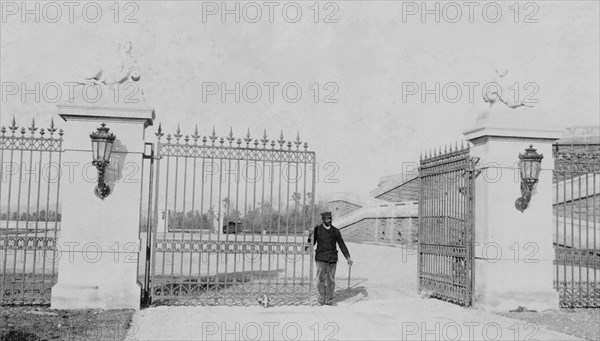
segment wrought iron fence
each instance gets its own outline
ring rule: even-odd
[[[554,286],[559,293],[561,307],[578,308],[600,308],[600,150],[586,149],[556,148],[554,155],[555,159],[554,180],[554,245],[556,253]]]
[[[60,170],[63,135],[62,129],[57,131],[53,121],[48,129],[36,127],[34,120],[28,128],[18,128],[14,118],[11,125],[0,129],[0,161],[2,166],[0,170],[0,240],[1,296],[0,304],[49,304],[51,288],[56,281],[57,272],[56,263],[57,252],[56,247],[56,239],[60,229],[61,216],[59,204]]]
[[[178,127],[176,133],[165,135],[159,124],[158,132],[155,192],[154,197],[154,229],[151,244],[151,266],[148,287],[154,303],[174,304],[233,305],[258,304],[258,298],[267,294],[273,304],[298,304],[309,303],[312,291],[312,249],[307,242],[308,232],[315,222],[315,155],[297,134],[295,141],[285,141],[282,133],[277,140],[268,138],[265,131],[261,139],[252,139],[249,131],[243,138],[235,138],[232,129],[226,137],[218,137],[214,129],[209,136],[199,136],[197,127],[193,134],[184,136]]]
[[[472,304],[474,268],[473,235],[474,187],[474,171],[475,161],[470,156],[469,147],[455,145],[454,149],[436,151],[421,158],[419,171],[420,183],[419,218],[419,228],[418,287],[420,291],[427,291],[430,296],[467,306]]]

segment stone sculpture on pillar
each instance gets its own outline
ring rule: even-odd
[[[519,90],[523,85],[518,82],[516,78],[510,78],[508,68],[500,67],[496,69],[496,76],[484,86],[482,97],[483,100],[475,105],[475,112],[477,113],[476,126],[506,126],[509,124],[516,124],[524,126],[534,126],[542,120],[546,119],[541,112],[534,107],[535,99],[517,98],[520,94]]]
[[[531,104],[527,103],[519,98],[515,100],[515,96],[511,96],[513,91],[509,88],[515,84],[511,83],[507,77],[508,71],[506,68],[497,68],[495,71],[497,76],[488,85],[485,92],[483,94],[483,98],[485,102],[490,104],[490,107],[503,104],[508,108],[515,109],[523,106],[528,107],[533,107]]]
[[[120,63],[120,66],[104,66],[91,77],[87,77],[82,81],[78,82],[81,84],[85,84],[90,83],[106,85],[121,84],[132,81],[136,82],[140,80],[141,76],[140,68],[138,67],[136,58],[131,55],[132,43],[129,41],[120,41],[117,51]]]

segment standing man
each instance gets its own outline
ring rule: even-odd
[[[350,267],[353,264],[350,255],[339,230],[332,225],[332,215],[330,211],[321,213],[323,223],[314,228],[313,235],[313,245],[316,244],[315,261],[316,261],[318,282],[318,290],[319,296],[318,305],[333,305],[333,295],[335,287],[335,275],[338,258],[338,251],[336,247],[337,242]],[[309,236],[308,242],[311,243],[311,237]]]

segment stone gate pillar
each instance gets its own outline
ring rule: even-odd
[[[553,246],[553,216],[552,209],[553,197],[552,184],[553,168],[552,145],[560,136],[560,130],[543,127],[546,117],[534,109],[528,108],[521,110],[510,109],[497,102],[494,112],[486,111],[474,127],[464,133],[467,139],[474,145],[471,149],[471,156],[481,158],[476,167],[482,171],[475,181],[475,255],[474,306],[485,310],[507,312],[520,306],[539,311],[551,308],[558,308],[558,294],[553,287],[553,261],[555,257]],[[539,181],[535,186],[529,207],[522,213],[515,208],[515,200],[521,196],[518,162],[520,153],[524,153],[531,143],[543,157]]]
[[[52,288],[51,307],[57,309],[83,309],[88,308],[111,309],[130,308],[139,309],[141,288],[137,285],[140,218],[142,158],[144,151],[145,128],[153,123],[154,109],[142,103],[129,103],[113,100],[112,92],[106,90],[106,96],[94,103],[81,99],[58,105],[58,113],[65,121],[65,135],[61,182],[62,200],[62,223],[60,235],[57,242],[59,251],[58,268],[58,283]],[[111,187],[111,194],[103,200],[94,195],[98,170],[91,164],[92,158],[90,134],[104,122],[116,138],[105,181]]]

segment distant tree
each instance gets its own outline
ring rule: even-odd
[[[0,219],[3,220],[7,220],[7,215],[8,214],[4,213],[2,214]]]
[[[295,208],[299,205],[301,200],[302,200],[302,194],[297,192],[294,192],[292,195],[291,199],[295,204]]]
[[[12,221],[16,221],[20,219],[18,219],[18,214],[17,212],[13,212],[11,218]]]

